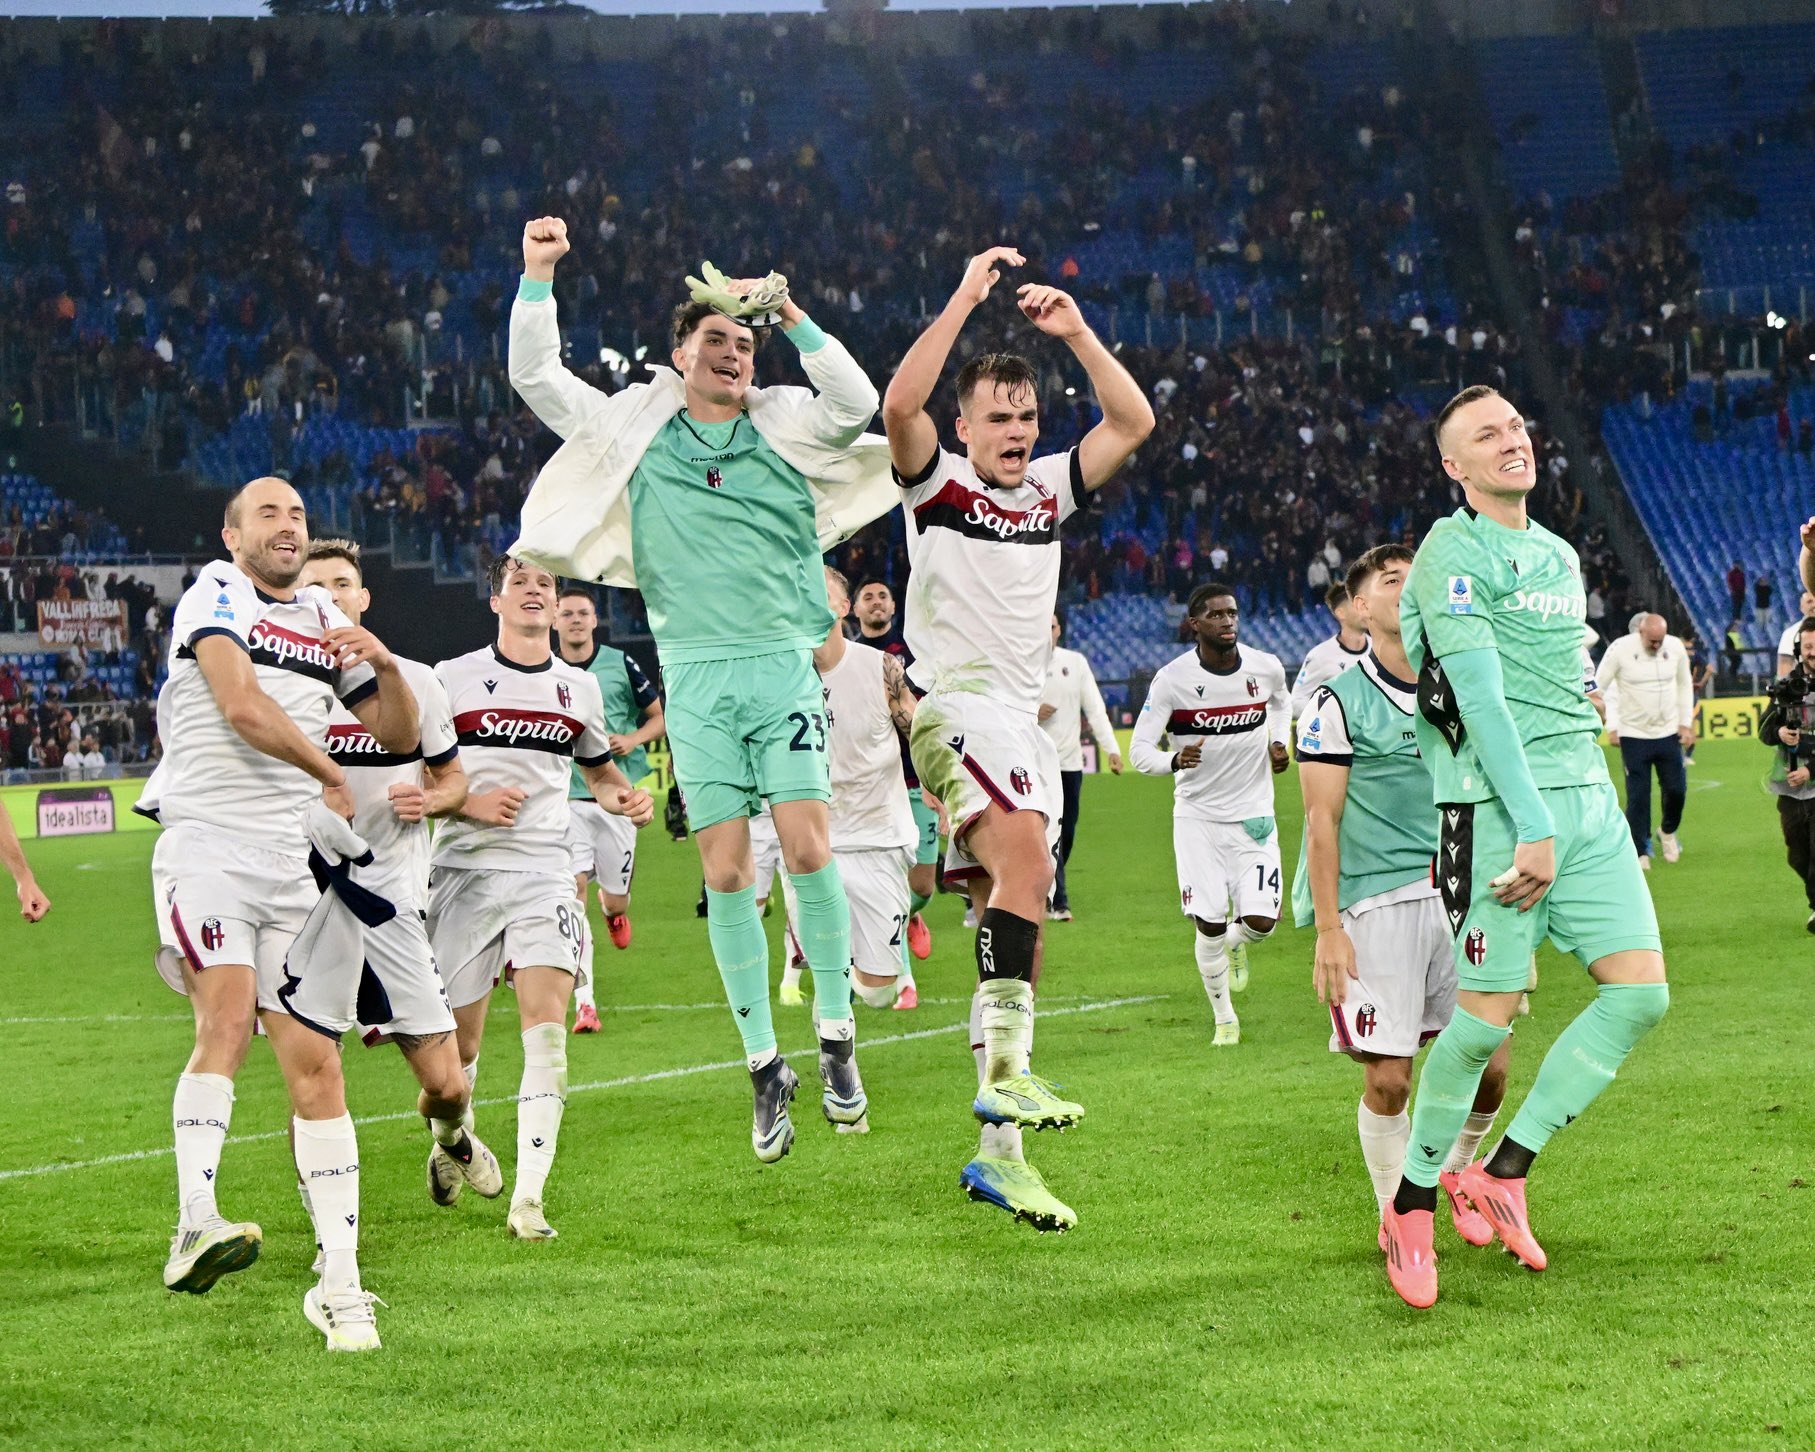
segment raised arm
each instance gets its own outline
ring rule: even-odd
[[[953,346],[971,312],[985,300],[1000,277],[999,264],[1022,265],[1026,259],[1013,247],[999,245],[971,258],[958,287],[941,312],[905,354],[883,397],[882,411],[894,469],[903,478],[913,479],[925,472],[939,447],[937,427],[925,410]]]
[[[523,238],[524,274],[510,319],[507,367],[511,384],[545,426],[564,439],[570,437],[593,408],[607,396],[571,372],[562,362],[560,339],[552,290],[555,264],[570,249],[565,221],[557,217],[540,217],[526,223]]]
[[[1067,343],[1084,368],[1104,417],[1078,443],[1079,463],[1086,491],[1094,490],[1106,483],[1149,435],[1156,424],[1152,408],[1140,386],[1090,328],[1070,295],[1054,287],[1025,284],[1019,290],[1018,307],[1040,330]]]

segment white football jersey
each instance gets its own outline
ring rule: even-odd
[[[572,864],[567,840],[569,771],[572,761],[593,767],[611,760],[602,697],[597,679],[554,656],[535,668],[514,664],[489,646],[437,664],[435,671],[445,691],[471,794],[515,786],[526,793],[511,827],[492,827],[457,816],[440,822],[433,839],[432,862],[438,866],[568,874]]]
[[[1037,712],[1045,680],[1060,565],[1059,524],[1085,505],[1085,493],[1076,451],[1043,456],[1029,464],[1022,485],[1012,488],[986,487],[966,458],[940,449],[918,480],[901,480],[910,564],[904,638],[915,659],[908,675],[923,690],[973,691],[1030,714]]]
[[[1366,657],[1370,647],[1365,642],[1358,650],[1350,651],[1342,642],[1339,634],[1319,642],[1306,653],[1291,691],[1291,713],[1295,720],[1303,715],[1312,697],[1320,687]]]
[[[458,751],[447,696],[434,672],[424,663],[397,656],[397,666],[417,702],[421,737],[415,751],[401,755],[389,753],[351,713],[337,703],[329,720],[327,752],[345,771],[356,811],[352,827],[374,852],[372,865],[352,868],[353,878],[395,902],[426,903],[430,829],[427,821],[406,824],[390,808],[389,789],[398,784],[423,785],[425,763],[439,767],[456,758]]]
[[[1137,769],[1154,774],[1168,773],[1171,755],[1186,744],[1198,744],[1203,752],[1198,766],[1174,775],[1175,815],[1226,823],[1273,815],[1274,799],[1269,744],[1286,745],[1290,731],[1290,703],[1283,666],[1275,655],[1242,644],[1234,670],[1223,674],[1205,669],[1194,649],[1173,660],[1156,673],[1134,730],[1132,752]],[[1171,741],[1168,750],[1159,747],[1162,735]]]
[[[849,642],[837,667],[821,674],[828,731],[830,784],[830,839],[833,849],[912,847],[918,838],[901,763],[899,736],[892,719],[884,678],[885,653],[858,642]]]
[[[195,644],[212,635],[229,636],[250,655],[258,684],[313,743],[324,744],[333,704],[356,705],[378,689],[369,663],[339,670],[323,641],[327,632],[351,624],[321,587],[303,586],[287,601],[268,595],[232,562],[205,565],[173,612],[167,677],[158,697],[157,722],[165,756],[140,806],[166,826],[193,823],[270,850],[306,858],[309,849],[303,812],[323,788],[308,772],[253,748],[227,722],[195,657]]]

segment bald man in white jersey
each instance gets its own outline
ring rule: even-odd
[[[157,705],[165,756],[139,805],[165,828],[153,853],[152,874],[161,943],[157,965],[169,986],[188,996],[195,1016],[195,1045],[172,1104],[180,1215],[163,1279],[168,1289],[199,1294],[256,1259],[263,1240],[259,1225],[227,1222],[216,1209],[217,1172],[231,1116],[233,1087],[258,1019],[269,1036],[290,1093],[297,1172],[322,1223],[323,1271],[304,1298],[304,1313],[338,1352],[378,1349],[373,1296],[361,1287],[357,1263],[359,1148],[346,1104],[337,1043],[291,1018],[281,999],[287,953],[320,896],[309,870],[308,807],[319,800],[349,819],[354,813],[345,772],[323,749],[332,705],[340,701],[386,751],[406,755],[420,744],[416,704],[393,657],[370,632],[351,623],[319,588],[298,585],[309,543],[304,505],[287,481],[267,477],[248,484],[229,501],[221,535],[231,559],[204,567],[173,612],[169,671]]]

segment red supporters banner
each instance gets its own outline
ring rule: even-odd
[[[65,647],[80,645],[92,649],[113,651],[125,648],[127,632],[127,608],[125,602],[104,600],[41,600],[37,602],[40,641],[47,647]]]

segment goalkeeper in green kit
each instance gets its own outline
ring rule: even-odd
[[[1431,770],[1439,822],[1436,874],[1455,948],[1459,1006],[1429,1051],[1417,1090],[1402,1180],[1383,1217],[1389,1280],[1409,1305],[1427,1307],[1438,1298],[1432,1226],[1443,1162],[1472,1108],[1483,1069],[1510,1032],[1533,950],[1545,935],[1584,964],[1598,986],[1597,998],[1558,1037],[1504,1137],[1490,1155],[1461,1171],[1460,1188],[1506,1246],[1528,1268],[1542,1271],[1547,1260],[1528,1223],[1525,1189],[1531,1163],[1553,1134],[1586,1110],[1669,1006],[1664,964],[1653,905],[1599,747],[1600,720],[1581,689],[1580,642],[1586,611],[1578,559],[1570,545],[1526,517],[1526,497],[1538,479],[1531,443],[1520,413],[1492,388],[1462,390],[1440,413],[1435,429],[1444,469],[1464,490],[1466,506],[1434,526],[1419,547],[1400,606],[1403,640],[1417,676],[1416,729],[1420,751]]]
[[[707,265],[672,319],[672,369],[651,364],[654,378],[607,395],[564,367],[551,290],[555,264],[569,249],[564,222],[544,216],[524,228],[524,278],[510,319],[510,381],[541,420],[565,441],[541,472],[524,506],[515,556],[577,579],[640,589],[660,659],[674,772],[686,798],[705,877],[710,943],[744,1047],[754,1093],[752,1143],[757,1159],[772,1163],[788,1153],[795,1135],[788,1110],[799,1080],[776,1048],[769,998],[768,948],[756,904],[748,819],[768,801],[797,899],[799,937],[814,979],[823,1114],[839,1130],[867,1129],[867,1101],[854,1054],[848,904],[829,846],[827,721],[812,654],[831,626],[820,552],[897,504],[885,440],[863,432],[878,408],[878,393],[848,352],[789,300],[785,279],[730,280]],[[777,326],[797,351],[813,388],[753,386],[759,329]]]

